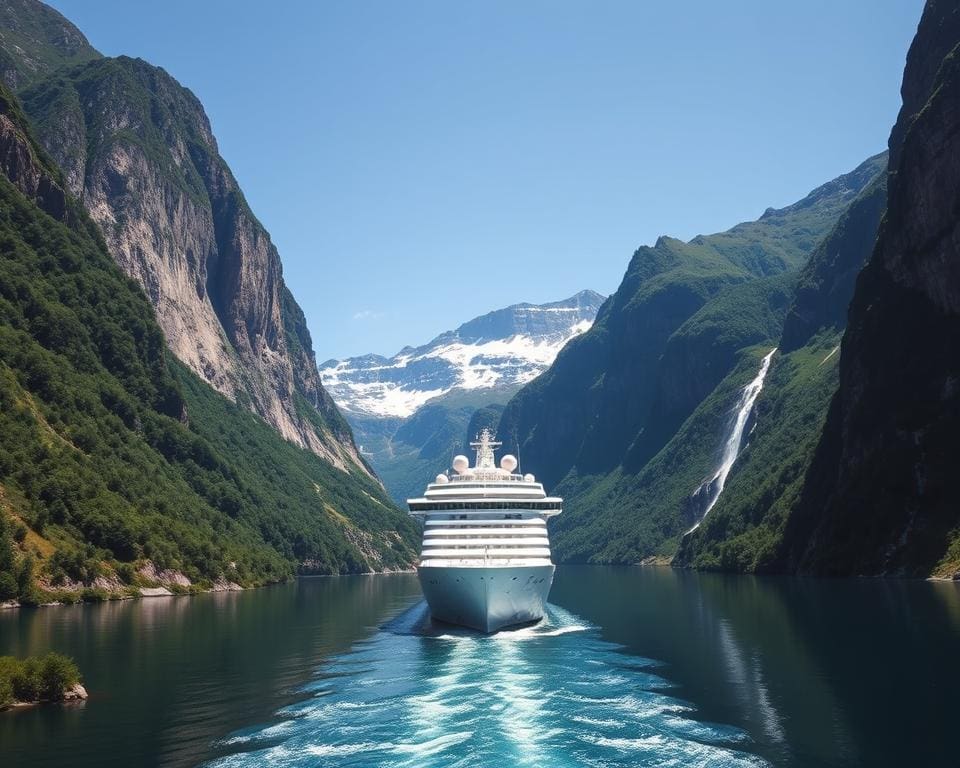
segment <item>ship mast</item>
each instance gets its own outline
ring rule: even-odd
[[[495,440],[493,433],[489,429],[484,428],[477,437],[477,440],[470,443],[471,447],[475,449],[476,453],[476,457],[475,468],[479,470],[491,470],[496,469],[494,454],[495,449],[501,446],[501,442]]]

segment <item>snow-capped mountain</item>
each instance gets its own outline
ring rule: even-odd
[[[474,390],[518,388],[548,368],[562,347],[572,338],[586,331],[592,324],[604,297],[586,289],[565,300],[541,305],[523,303],[494,311],[465,323],[455,330],[443,333],[424,346],[405,348],[391,358],[371,354],[342,360],[329,360],[320,366],[322,384],[347,415],[407,418],[427,402],[455,390]]]

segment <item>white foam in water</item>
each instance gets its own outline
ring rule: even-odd
[[[435,754],[444,750],[451,746],[462,743],[472,737],[473,732],[464,732],[460,733],[453,733],[446,736],[442,736],[420,744],[399,744],[394,746],[392,751],[399,753],[415,754],[421,756],[427,756]]]
[[[683,765],[756,766],[764,762],[730,746],[748,741],[741,730],[694,720],[692,706],[659,691],[669,683],[650,671],[656,662],[627,655],[619,646],[603,641],[595,630],[577,617],[550,606],[548,618],[538,625],[489,636],[455,630],[439,633],[416,612],[403,615],[351,651],[334,658],[318,670],[318,682],[305,687],[325,694],[279,711],[281,721],[236,733],[220,747],[237,751],[214,762],[217,768],[328,766],[381,766],[385,768],[475,765],[547,766]]]
[[[309,746],[305,747],[305,752],[320,757],[332,757],[353,755],[362,752],[368,752],[380,750],[383,745],[371,742],[367,743],[336,745],[323,745]]]

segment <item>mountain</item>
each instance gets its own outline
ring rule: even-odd
[[[578,474],[605,473],[617,467],[656,414],[653,407],[673,373],[661,364],[670,344],[681,344],[682,327],[710,301],[737,285],[798,270],[848,206],[884,165],[885,155],[870,158],[853,171],[814,190],[797,203],[779,210],[768,209],[760,218],[715,235],[699,236],[687,243],[661,236],[653,247],[643,246],[634,253],[618,291],[605,303],[591,330],[567,345],[550,369],[511,399],[499,429],[502,435],[518,434],[522,454],[536,458],[539,474],[552,488],[574,469]],[[703,388],[708,392],[735,366],[737,349],[779,334],[779,323],[753,330],[744,322],[701,370],[707,377]],[[696,391],[678,403],[674,419],[688,415],[702,393]],[[682,365],[684,355],[677,352],[666,357]],[[718,325],[709,321],[700,328],[706,334]],[[727,312],[726,317],[735,325],[737,312]]]
[[[102,231],[116,262],[147,291],[170,349],[190,369],[227,397],[250,408],[293,444],[307,448],[344,471],[352,466],[368,472],[354,445],[350,429],[321,385],[304,316],[283,280],[281,262],[268,234],[250,209],[232,173],[220,155],[207,117],[198,99],[163,70],[136,58],[98,58],[38,78],[19,95],[45,149],[63,170],[68,191],[82,201]],[[47,12],[40,3],[24,3],[38,17]]]
[[[700,236],[687,243],[665,237],[635,252],[619,289],[603,306],[592,329],[566,346],[549,370],[519,392],[507,405],[498,430],[526,459],[528,467],[566,499],[566,510],[553,526],[557,555],[566,561],[625,562],[673,555],[684,531],[700,520],[705,510],[703,498],[714,497],[725,435],[730,431],[744,389],[757,375],[761,360],[775,347],[792,304],[799,270],[848,209],[885,168],[886,154],[868,159],[855,170],[824,185],[789,207],[765,212],[761,218],[716,235]]]
[[[298,567],[329,573],[408,567],[415,554],[416,533],[408,518],[387,501],[380,486],[358,467],[346,472],[283,439],[262,420],[220,394],[169,355],[151,304],[137,283],[124,276],[109,252],[99,227],[66,189],[66,180],[35,139],[14,96],[0,84],[0,542],[0,599],[38,600],[37,588],[87,590],[90,597],[167,582],[180,588],[259,584],[289,577]]]
[[[582,291],[567,300],[540,305],[519,304],[485,314],[438,336],[428,344],[405,348],[392,358],[373,355],[328,361],[321,366],[322,380],[352,425],[362,451],[397,504],[422,493],[426,483],[447,466],[453,454],[465,451],[470,440],[482,427],[495,427],[504,404],[523,384],[543,372],[566,342],[587,330],[604,298],[591,291]]]
[[[887,174],[881,172],[863,191],[860,196],[841,217],[833,231],[822,241],[800,273],[791,306],[785,319],[780,348],[782,352],[790,352],[804,345],[816,334],[825,330],[842,332],[847,323],[847,312],[857,276],[871,255],[876,239],[878,228],[887,203]]]
[[[605,297],[586,289],[565,300],[541,305],[522,303],[488,313],[441,334],[425,345],[404,348],[391,358],[374,355],[327,361],[320,366],[322,382],[339,406],[350,415],[408,418],[426,403],[457,390],[464,392],[487,390],[514,391],[544,371],[567,342],[590,327]]]
[[[902,89],[903,105],[889,140],[889,173],[865,191],[807,265],[780,342],[785,355],[774,363],[771,385],[757,402],[757,426],[737,465],[732,482],[704,524],[683,542],[674,562],[701,568],[845,575],[958,576],[960,572],[960,498],[951,480],[960,410],[955,384],[960,366],[960,302],[956,248],[960,226],[960,165],[957,161],[960,95],[960,13],[954,4],[928,2],[907,58]],[[850,303],[846,323],[838,324],[839,308]]]
[[[782,568],[831,575],[876,574],[957,576],[960,572],[960,493],[953,478],[957,462],[956,436],[960,430],[960,267],[957,249],[960,238],[960,9],[955,2],[928,1],[908,54],[902,89],[903,104],[890,137],[889,202],[872,257],[858,277],[841,350],[839,383],[798,506],[785,527]]]
[[[716,504],[696,530],[682,539],[673,564],[700,568],[750,572],[777,570],[784,527],[794,510],[838,381],[840,337],[846,324],[846,311],[854,290],[855,278],[872,252],[886,204],[887,174],[882,172],[866,186],[815,251],[797,279],[769,375],[752,413],[753,427]]]
[[[81,32],[57,11],[34,0],[1,0],[0,5],[0,79],[15,90],[21,88],[59,68],[88,61],[100,55],[89,43]]]

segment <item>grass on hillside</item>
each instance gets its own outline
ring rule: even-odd
[[[683,542],[674,563],[702,569],[750,572],[769,570],[775,564],[786,521],[798,500],[804,477],[820,435],[830,401],[837,387],[840,337],[837,332],[826,332],[817,336],[807,345],[788,354],[775,356],[767,383],[756,404],[756,426],[732,471],[720,500],[697,530]]]

